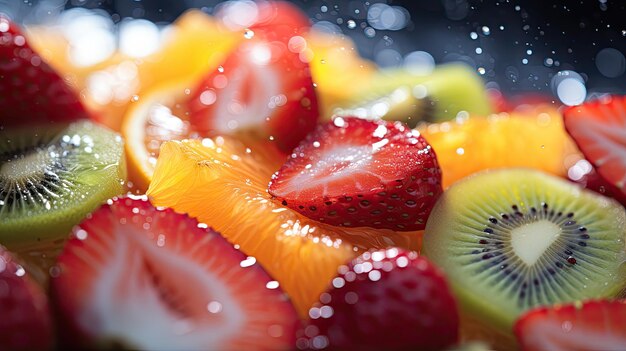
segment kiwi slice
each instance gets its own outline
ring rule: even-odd
[[[595,298],[615,298],[623,294],[626,287],[626,214],[624,208],[613,200],[582,189],[577,185],[539,171],[524,169],[504,169],[483,172],[469,177],[450,187],[437,202],[427,222],[421,252],[445,271],[460,303],[463,318],[476,331],[476,324],[482,326],[497,339],[513,341],[511,328],[517,317],[525,310],[537,306]]]
[[[488,115],[493,111],[483,83],[479,76],[467,66],[458,64],[445,64],[437,67],[432,73],[417,75],[405,68],[398,68],[381,70],[373,76],[371,80],[356,92],[350,99],[336,103],[332,108],[331,115],[351,115],[363,118],[382,118],[388,120],[401,120],[413,127],[420,121],[433,122],[439,122],[455,118],[459,112],[464,111],[469,114]]]
[[[38,256],[54,256],[53,251],[59,248],[75,224],[107,199],[123,192],[126,170],[122,138],[118,134],[88,121],[80,121],[71,124],[55,125],[45,128],[37,128],[35,135],[30,129],[16,129],[0,130],[0,243],[28,260]]]

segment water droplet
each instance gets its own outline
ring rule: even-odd
[[[477,70],[479,74],[484,75],[486,72],[485,68],[481,67],[480,66]]]
[[[328,11],[328,7],[325,5],[324,5],[320,7],[320,11],[323,13],[326,13]]]
[[[526,51],[527,55],[532,55],[533,51],[529,49]]]
[[[482,54],[483,51],[482,48],[479,47],[475,49],[476,54]]]
[[[217,69],[218,71],[218,72],[222,73],[224,72],[224,68],[221,64],[220,67],[219,65]]]
[[[321,64],[325,64],[326,62],[326,60],[325,59],[321,59],[320,62]]]
[[[131,101],[133,102],[137,102],[139,100],[139,96],[138,95],[134,95],[131,97]]]
[[[249,29],[245,29],[244,34],[244,38],[247,39],[251,39],[253,38],[255,33],[253,33],[255,32]]]
[[[350,29],[352,29],[356,28],[356,22],[353,20],[348,20],[347,23],[347,27]]]
[[[487,36],[490,35],[490,28],[486,26],[483,26],[482,29],[483,34]]]
[[[364,32],[365,36],[369,38],[373,38],[376,34],[376,32],[374,28],[370,27],[366,27],[364,30]]]
[[[522,63],[524,64],[528,64],[529,60],[528,62],[528,59],[524,58],[523,60],[522,58]]]
[[[472,40],[476,40],[478,38],[478,34],[476,32],[472,32],[470,33],[470,37]]]

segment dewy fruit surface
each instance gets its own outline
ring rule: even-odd
[[[397,246],[413,249],[419,249],[421,238],[418,232],[400,232],[362,228],[343,228],[326,225],[309,219],[272,200],[266,190],[271,175],[280,165],[280,159],[272,159],[234,139],[218,137],[214,139],[168,142],[163,144],[153,179],[147,194],[156,206],[167,206],[197,218],[218,230],[231,242],[240,246],[242,251],[255,258],[276,279],[291,298],[302,316],[306,316],[308,309],[324,290],[336,272],[337,267],[356,255],[353,244],[363,248]]]
[[[122,198],[109,201],[76,227],[61,256],[52,278],[52,288],[62,323],[60,331],[66,336],[64,342],[81,349],[114,348],[161,350],[288,350],[294,344],[296,331],[300,323],[295,310],[276,281],[271,278],[260,265],[230,244],[218,233],[192,218],[169,209],[157,209],[144,198]]]
[[[541,170],[557,175],[564,176],[567,172],[567,168],[580,159],[572,141],[564,130],[562,118],[555,107],[540,104],[522,112],[505,113],[483,116],[460,117],[452,121],[421,126],[419,130],[435,150],[442,170],[444,189],[458,180],[478,171],[493,168],[518,167],[528,167]]]

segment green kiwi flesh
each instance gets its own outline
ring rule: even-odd
[[[626,286],[626,215],[623,207],[613,200],[582,189],[578,186],[556,177],[538,171],[526,169],[504,169],[488,171],[471,176],[450,187],[437,202],[428,220],[423,240],[422,253],[445,271],[461,305],[461,314],[499,335],[511,336],[513,323],[524,310],[537,306],[595,298],[616,298],[624,293]]]
[[[107,199],[122,193],[126,176],[126,168],[122,138],[112,131],[88,121],[80,121],[71,124],[55,125],[45,128],[37,128],[38,132],[34,135],[32,130],[18,129],[0,131],[0,243],[13,251],[24,254],[33,254],[33,251],[45,250],[52,242],[63,242],[75,225]]]
[[[439,122],[453,119],[461,112],[479,115],[487,115],[493,112],[483,82],[476,73],[464,65],[456,64],[440,65],[429,74],[413,74],[410,68],[396,68],[382,70],[376,74],[370,83],[362,87],[351,99],[337,103],[332,109],[331,114],[343,116],[350,115],[358,117],[371,119],[380,118],[388,120],[398,120],[408,123],[412,128],[420,121],[433,122]]]

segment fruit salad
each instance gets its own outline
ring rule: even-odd
[[[321,30],[296,5],[280,1],[229,1],[209,11],[190,10],[168,27],[162,48],[137,58],[123,49],[96,63],[71,61],[72,44],[67,32],[46,25],[24,29],[5,14],[0,15],[0,350],[105,349],[194,350],[626,350],[626,96],[608,95],[563,106],[544,96],[508,97],[486,86],[478,73],[462,64],[443,64],[426,73],[417,66],[382,68],[359,55],[349,38]]]

